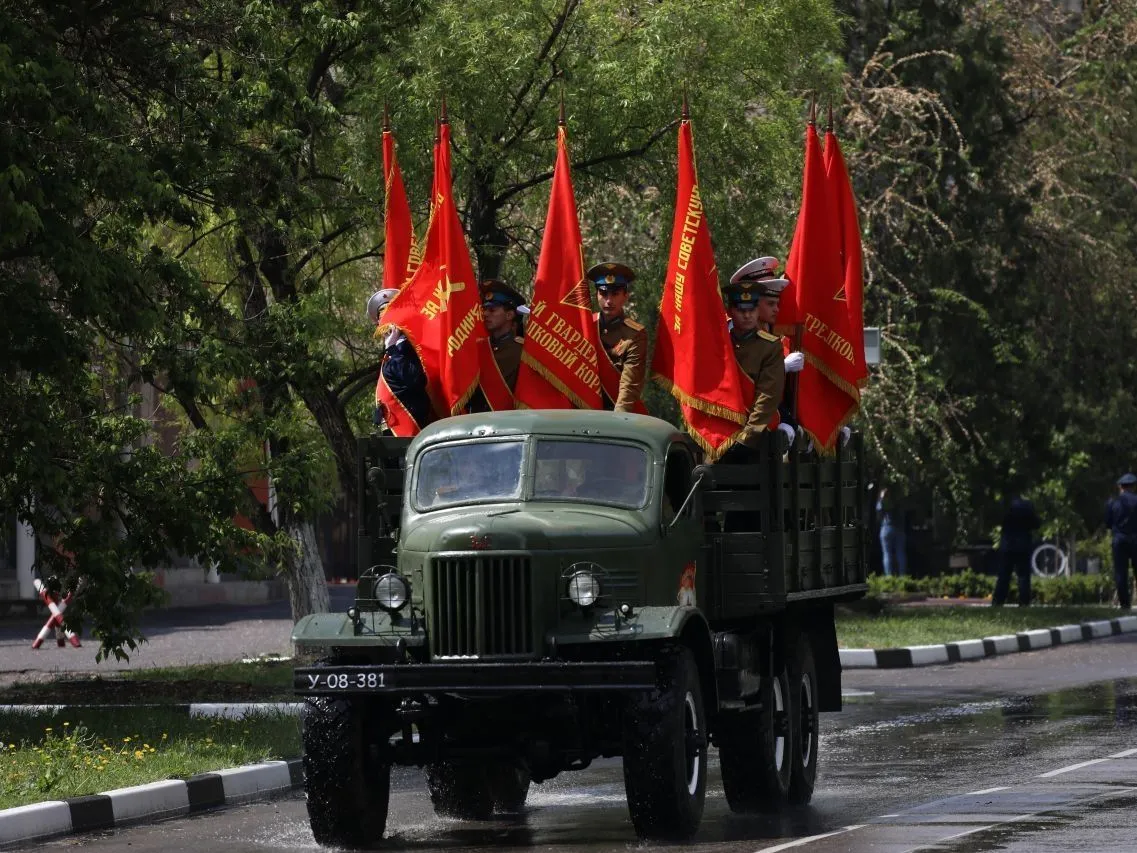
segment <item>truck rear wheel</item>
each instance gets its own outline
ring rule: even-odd
[[[520,812],[524,808],[531,781],[531,775],[527,766],[522,762],[505,761],[489,766],[489,781],[492,794],[494,811],[509,814]]]
[[[659,681],[655,691],[636,695],[625,713],[623,741],[623,765],[627,801],[633,825],[639,837],[647,839],[686,840],[695,834],[701,821],[705,798],[707,755],[706,719],[697,666],[691,649],[681,646],[665,650],[658,661]]]
[[[725,795],[730,809],[735,812],[775,811],[786,802],[790,786],[792,745],[790,732],[788,683],[786,673],[782,671],[772,678],[764,678],[760,690],[761,710],[757,713],[743,713],[724,716],[722,733],[719,739],[720,763]]]
[[[790,785],[788,795],[789,802],[796,804],[806,804],[811,800],[817,776],[819,716],[818,702],[817,673],[809,637],[803,634],[799,639],[795,657],[790,666],[790,703],[792,738]]]
[[[369,721],[364,715],[361,702],[325,697],[306,699],[301,717],[307,809],[314,838],[319,844],[347,848],[369,847],[382,839],[388,814],[390,782],[390,763],[381,753],[382,742],[369,735]]]
[[[492,816],[494,805],[494,793],[491,789],[489,773],[484,765],[467,761],[445,761],[427,766],[427,785],[433,807],[437,815],[467,820],[488,820]]]

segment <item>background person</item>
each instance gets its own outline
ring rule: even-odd
[[[1129,571],[1131,565],[1137,573],[1137,475],[1126,473],[1117,480],[1118,495],[1109,501],[1106,508],[1105,520],[1113,535],[1112,545],[1115,579],[1119,604],[1123,610],[1129,610],[1132,604]]]
[[[879,534],[882,553],[883,569],[885,576],[904,576],[908,573],[906,529],[907,519],[903,501],[903,495],[898,495],[884,487],[880,491],[876,507],[880,524]]]
[[[1019,495],[1013,495],[1008,503],[1003,519],[999,547],[999,569],[991,606],[1002,606],[1007,598],[1012,570],[1018,577],[1018,602],[1020,607],[1029,606],[1031,599],[1031,578],[1032,574],[1031,557],[1034,546],[1034,531],[1040,527],[1040,521],[1031,501]]]

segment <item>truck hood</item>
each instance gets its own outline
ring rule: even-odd
[[[641,547],[649,543],[651,535],[641,513],[611,508],[548,505],[526,505],[523,509],[497,506],[467,507],[418,517],[403,534],[401,548],[418,552],[486,550],[503,551],[628,548]]]

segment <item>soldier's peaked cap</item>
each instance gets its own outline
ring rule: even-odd
[[[599,292],[606,292],[610,289],[626,289],[635,278],[635,273],[631,268],[623,264],[614,262],[604,262],[591,267],[586,273],[587,279],[592,282]]]
[[[1137,485],[1137,475],[1130,473],[1126,473],[1117,480],[1117,484],[1121,486],[1126,486]]]
[[[750,261],[739,268],[730,278],[730,285],[737,287],[753,287],[762,295],[780,295],[783,289],[789,285],[789,280],[778,276],[777,269],[780,263],[778,259],[770,256],[763,256]]]
[[[379,313],[400,291],[394,288],[385,288],[373,293],[369,299],[367,305],[367,312],[369,317],[373,323],[378,322]]]
[[[483,306],[500,305],[508,309],[515,310],[527,301],[522,294],[502,280],[496,279],[486,279],[481,282],[479,286]]]

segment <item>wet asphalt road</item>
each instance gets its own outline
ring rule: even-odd
[[[845,673],[846,711],[823,716],[820,777],[812,805],[777,816],[735,816],[727,809],[713,760],[703,825],[694,842],[680,849],[721,853],[791,850],[809,853],[900,853],[904,851],[1047,853],[1054,851],[1133,853],[1137,843],[1137,635],[952,666],[890,671],[852,671]],[[386,849],[433,851],[483,850],[612,851],[655,849],[635,841],[627,816],[619,761],[603,761],[582,772],[564,775],[533,789],[525,816],[482,825],[434,818],[419,772],[399,769],[394,780]],[[31,849],[190,853],[318,850],[309,833],[302,795],[160,824],[50,842]]]

